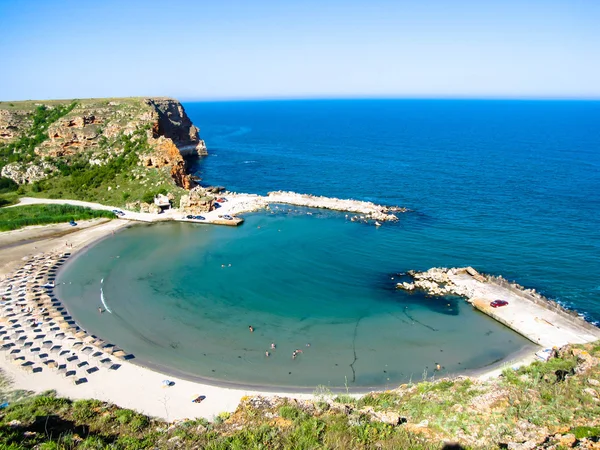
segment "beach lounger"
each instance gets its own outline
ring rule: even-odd
[[[74,384],[77,385],[78,385],[89,382],[88,381],[87,378],[83,377],[84,378],[75,379]]]

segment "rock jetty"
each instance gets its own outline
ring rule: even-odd
[[[387,221],[399,221],[398,217],[392,212],[407,212],[406,208],[382,206],[369,202],[347,199],[332,198],[307,194],[299,194],[294,192],[278,191],[269,192],[267,198],[269,202],[287,204],[299,206],[327,209],[354,213],[360,214],[364,220]]]
[[[477,309],[507,326],[532,341],[544,347],[558,347],[568,344],[579,344],[591,342],[600,339],[600,329],[585,320],[574,312],[567,310],[557,303],[542,296],[533,289],[527,289],[515,283],[511,283],[502,277],[481,274],[471,266],[462,268],[433,268],[424,272],[410,271],[406,273],[412,278],[411,282],[397,282],[397,288],[409,291],[420,289],[432,296],[456,295],[464,298]],[[506,300],[508,305],[494,308],[491,303],[495,300]]]

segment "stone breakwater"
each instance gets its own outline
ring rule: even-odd
[[[370,202],[348,199],[342,199],[280,191],[269,192],[267,196],[263,196],[247,194],[240,194],[227,192],[222,195],[231,203],[222,205],[224,212],[226,209],[229,214],[238,214],[246,212],[250,212],[268,208],[271,203],[285,204],[313,208],[326,209],[359,214],[351,220],[374,221],[399,221],[398,216],[392,213],[403,213],[409,211],[405,208],[382,206]]]
[[[121,349],[86,332],[78,326],[62,304],[53,294],[55,280],[58,267],[65,263],[71,253],[48,253],[28,258],[21,267],[6,276],[0,283],[0,350],[6,354],[6,358],[23,370],[34,374],[46,371],[53,371],[66,378],[71,378],[76,386],[88,382],[88,378],[99,377],[106,371],[117,371],[121,366],[121,361],[134,357]]]
[[[299,194],[294,192],[277,191],[268,193],[268,200],[273,203],[281,203],[307,207],[328,209],[332,210],[343,211],[359,214],[363,216],[362,218],[380,221],[399,221],[398,217],[392,212],[407,212],[406,208],[382,206],[369,202],[347,199],[332,198],[307,194]]]
[[[463,268],[433,268],[424,272],[410,271],[406,273],[412,278],[411,282],[398,282],[396,288],[408,291],[419,289],[435,297],[450,295],[456,295],[464,298],[477,309],[495,319],[534,342],[546,347],[554,347],[569,344],[592,342],[600,338],[600,329],[584,320],[574,312],[565,309],[557,303],[542,296],[533,289],[527,289],[515,283],[511,283],[502,277],[481,274],[472,267]],[[495,308],[491,306],[491,302],[499,299],[508,301],[508,305]]]

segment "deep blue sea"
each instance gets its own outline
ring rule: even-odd
[[[343,213],[273,205],[272,211],[245,214],[245,223],[238,228],[179,223],[132,227],[76,256],[60,274],[58,290],[74,317],[89,331],[134,353],[138,362],[193,377],[238,384],[311,389],[318,385],[342,388],[394,387],[397,383],[487,367],[532,346],[530,342],[454,297],[435,299],[394,289],[400,273],[438,266],[472,266],[484,272],[505,276],[580,311],[592,322],[600,319],[600,102],[379,100],[183,103],[190,117],[200,128],[210,154],[194,168],[205,184],[226,186],[231,191],[257,193],[279,190],[358,199],[411,208],[398,221],[378,227],[349,221]],[[98,314],[101,289],[111,313]],[[442,373],[432,372],[438,363]]]
[[[482,271],[505,276],[584,313],[591,320],[600,320],[600,101],[369,100],[318,100],[298,101],[183,103],[189,116],[199,127],[210,152],[197,169],[206,184],[224,185],[231,191],[265,193],[273,189],[365,200],[407,207],[415,211],[404,216],[396,231],[388,236],[390,250],[403,254],[398,269],[426,269],[433,266],[473,266]]]

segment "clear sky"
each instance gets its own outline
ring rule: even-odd
[[[186,99],[369,97],[423,97],[600,98],[600,0],[373,0],[369,1],[339,0],[197,0],[118,0],[78,1],[64,0],[0,0],[0,100],[134,96],[170,96]]]

